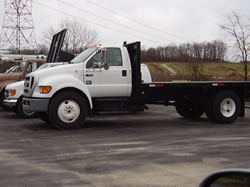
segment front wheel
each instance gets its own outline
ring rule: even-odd
[[[3,89],[1,93],[0,91],[0,107],[5,110],[9,110],[11,109],[3,104],[5,98],[5,94]]]
[[[2,92],[0,92],[0,107],[3,108],[4,108],[4,106],[3,102],[5,98],[4,91]]]
[[[83,97],[80,95],[74,92],[70,91],[67,91],[60,93],[56,96],[52,100],[49,107],[49,113],[48,111],[50,121],[56,128],[66,130],[75,129],[79,128],[83,125],[87,115],[87,106],[85,101]]]
[[[17,102],[17,104],[16,108],[15,113],[22,118],[33,118],[37,116],[36,113],[37,112],[31,111],[32,112],[28,111],[27,111],[23,109],[22,98]]]
[[[239,97],[233,92],[231,91],[223,91],[215,95],[210,99],[206,109],[206,114],[208,118],[212,121],[219,123],[231,123],[235,121],[238,117],[240,113],[241,109],[241,105]]]

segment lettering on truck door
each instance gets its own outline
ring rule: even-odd
[[[129,83],[128,85],[129,80],[128,71],[126,65],[123,61],[120,48],[107,48],[107,62],[109,66],[109,70],[104,70],[104,68],[101,68],[102,59],[101,50],[89,60],[86,65],[84,76],[85,83],[89,90],[92,97],[125,97],[129,96]]]

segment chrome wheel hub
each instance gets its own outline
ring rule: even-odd
[[[59,105],[58,110],[58,115],[61,120],[66,123],[71,123],[78,119],[78,118],[80,114],[80,108],[79,106],[75,101],[71,100],[67,100],[65,101],[64,101]]]
[[[236,108],[236,103],[230,98],[225,98],[221,103],[220,108],[222,115],[226,117],[230,117],[233,116],[234,112],[235,114]]]

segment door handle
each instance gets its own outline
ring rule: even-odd
[[[127,70],[122,70],[122,76],[125,77],[127,76]]]
[[[93,74],[86,74],[86,77],[93,77]]]

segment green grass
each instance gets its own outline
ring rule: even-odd
[[[178,74],[182,74],[184,70],[183,71],[184,67],[183,66],[179,66],[182,64],[178,64],[174,63],[172,64],[173,63],[167,65],[172,69]]]
[[[148,62],[150,63],[145,63],[148,67],[151,73],[151,75],[154,81],[162,81],[183,80],[192,80],[192,75],[190,69],[188,68],[189,64],[187,63],[181,63],[173,62],[175,63],[157,62]],[[204,63],[203,67],[204,69],[204,73],[203,73],[207,78],[209,80],[243,80],[244,74],[244,68],[242,63]],[[177,73],[178,74],[173,76],[169,70],[163,66],[161,65],[165,64]],[[250,81],[250,67],[248,67],[248,71],[249,79]]]
[[[164,70],[165,73],[169,75],[171,75],[171,72],[165,67],[160,64],[159,67]]]
[[[237,73],[244,75],[244,69],[243,64],[239,64],[225,63],[213,63],[209,64],[206,64],[205,73],[207,75],[214,75],[229,76],[233,73],[239,74]],[[250,68],[248,68],[249,69],[250,71]]]

